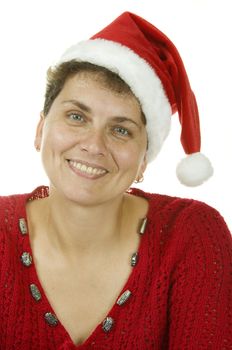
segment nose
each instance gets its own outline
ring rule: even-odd
[[[104,156],[106,153],[107,147],[106,149],[106,144],[104,134],[102,130],[91,129],[93,130],[89,130],[82,139],[79,144],[80,144],[81,149],[83,152],[87,152],[91,155],[97,155]]]

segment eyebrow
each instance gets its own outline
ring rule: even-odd
[[[92,111],[90,107],[87,106],[83,103],[75,99],[70,99],[72,100],[65,100],[61,103],[64,104],[70,103],[88,113],[90,113]],[[140,129],[141,128],[139,124],[133,120],[127,117],[121,116],[116,116],[111,119],[114,121],[119,123],[128,122],[129,122],[135,125]]]
[[[65,100],[61,103],[65,104],[70,103],[81,109],[86,112],[90,113],[91,112],[91,108],[87,106],[81,102],[77,100],[73,99],[69,100]]]

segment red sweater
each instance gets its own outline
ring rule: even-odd
[[[227,350],[232,349],[232,241],[231,236],[222,218],[218,212],[205,204],[192,200],[145,193],[139,190],[131,190],[134,194],[146,197],[149,201],[148,223],[145,232],[141,237],[137,263],[134,267],[120,295],[127,290],[131,290],[131,295],[123,305],[115,304],[108,314],[114,321],[112,328],[105,332],[100,323],[86,341],[81,346],[75,346],[59,320],[52,325],[45,320],[45,313],[55,314],[40,284],[33,261],[23,260],[31,266],[23,265],[21,258],[23,251],[32,254],[28,233],[22,235],[19,225],[19,219],[26,218],[25,203],[29,198],[47,197],[47,191],[44,187],[36,190],[31,194],[0,197],[0,350],[7,350],[85,350],[89,349],[108,350],[162,350],[168,349],[177,350]],[[38,301],[33,297],[30,287],[33,283],[39,290]]]

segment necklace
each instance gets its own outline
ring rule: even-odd
[[[40,302],[42,298],[42,295],[38,287],[34,282],[29,285],[29,290],[32,298],[37,302]],[[33,260],[32,256],[29,251],[24,251],[21,255],[20,259],[22,264],[25,268],[29,268],[33,264]],[[49,311],[42,315],[49,326],[58,326],[59,321],[55,314]],[[120,295],[116,302],[119,307],[123,305],[130,299],[133,294],[131,290],[127,289]],[[102,330],[106,333],[110,331],[115,323],[115,321],[112,317],[108,316],[102,321]],[[27,223],[25,218],[19,218],[19,230],[21,234],[24,238],[28,236],[28,232]],[[138,234],[142,236],[145,232],[147,224],[147,216],[141,220],[139,227]],[[133,268],[137,265],[139,258],[138,252],[134,252],[130,259],[130,264]]]

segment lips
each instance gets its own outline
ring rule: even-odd
[[[71,166],[72,167],[76,169],[82,173],[87,175],[94,176],[98,176],[106,174],[108,171],[105,169],[101,167],[91,166],[87,164],[82,163],[78,161],[72,160],[68,160],[68,161]]]

